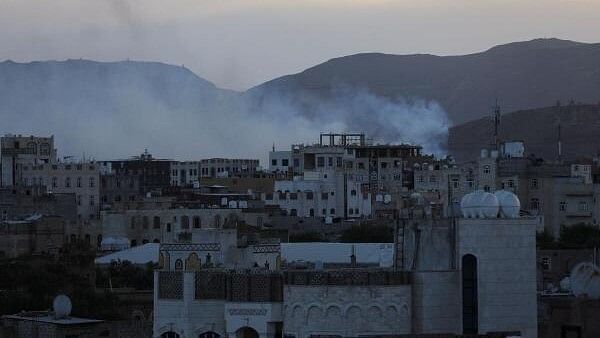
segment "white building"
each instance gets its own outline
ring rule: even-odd
[[[200,170],[200,161],[183,161],[181,162],[175,161],[170,162],[171,168],[171,186],[191,187],[195,187],[199,186]]]
[[[45,186],[49,192],[58,193],[70,193],[75,194],[77,203],[77,209],[79,218],[83,220],[99,219],[100,190],[99,173],[99,166],[96,162],[68,163],[56,163],[28,164],[22,165],[21,176],[21,184],[25,186]]]
[[[211,266],[228,266],[226,262],[214,258],[228,255],[218,242],[182,243],[162,246],[161,270],[155,272],[154,337],[284,337],[305,338],[320,336],[337,337],[390,336],[406,334],[480,334],[507,332],[526,338],[537,338],[536,250],[535,239],[537,220],[533,218],[519,218],[517,197],[498,200],[495,195],[481,193],[478,199],[463,208],[464,216],[455,222],[437,220],[430,222],[421,218],[413,220],[420,226],[399,226],[395,257],[402,262],[394,268],[360,268],[332,269],[276,270],[279,264],[269,264],[269,259],[278,261],[279,252],[272,247],[256,246],[239,258],[240,266],[252,261],[267,261],[264,265],[253,269],[226,271]],[[210,261],[199,270],[198,265]],[[229,245],[230,250],[240,250]]]
[[[280,172],[284,173],[288,172],[288,170],[292,165],[292,160],[291,151],[270,151],[269,154],[269,171],[273,173]]]

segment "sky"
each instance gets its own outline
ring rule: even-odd
[[[243,90],[280,76],[297,72],[335,57],[364,52],[379,52],[399,54],[429,53],[441,55],[454,55],[483,51],[497,44],[546,37],[555,37],[585,42],[598,42],[600,1],[594,0],[271,0],[0,0],[0,59],[20,62],[85,58],[102,61],[126,60],[146,60],[186,66],[200,76],[223,88]]]

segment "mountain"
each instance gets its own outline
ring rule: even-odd
[[[28,133],[47,135],[56,134],[62,155],[80,155],[85,152],[100,156],[127,156],[141,153],[145,147],[153,146],[151,150],[166,154],[177,144],[185,144],[189,150],[196,141],[193,137],[204,124],[203,117],[210,115],[217,109],[226,110],[229,104],[233,104],[240,93],[220,89],[185,68],[154,62],[98,62],[86,60],[68,60],[22,63],[7,61],[0,63],[0,133]]]
[[[261,98],[284,95],[291,95],[303,105],[307,114],[312,115],[314,98],[325,99],[334,96],[338,87],[345,86],[364,88],[377,95],[393,98],[421,99],[437,101],[447,112],[450,120],[456,124],[476,119],[488,114],[497,99],[505,112],[548,106],[559,100],[593,103],[600,101],[600,44],[590,44],[554,39],[537,39],[497,46],[480,53],[458,56],[439,56],[422,54],[410,55],[394,55],[373,53],[352,55],[333,59],[296,74],[284,76],[250,89],[249,93]]]
[[[584,157],[590,157],[600,152],[600,105],[569,104],[565,105],[518,111],[502,115],[499,130],[499,138],[506,141],[517,140],[524,141],[526,155],[533,155],[549,160],[555,160],[558,156],[559,124],[560,126],[560,138],[562,145],[562,159],[574,159]],[[492,141],[493,125],[491,118],[486,117],[455,126],[450,128],[448,146],[449,151],[459,162],[478,158],[481,149],[490,145]]]

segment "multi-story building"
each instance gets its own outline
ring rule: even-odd
[[[1,179],[0,185],[5,187],[18,185],[21,181],[22,166],[26,165],[33,165],[57,162],[57,153],[54,147],[54,140],[53,136],[47,137],[42,137],[15,135],[7,134],[0,139],[1,169],[0,167]]]
[[[413,163],[421,157],[421,147],[406,145],[375,145],[367,143],[365,134],[321,134],[319,143],[312,145],[292,145],[291,157],[287,167],[288,173],[294,176],[292,180],[283,180],[275,182],[275,195],[263,194],[265,204],[278,205],[290,215],[297,215],[305,217],[322,217],[328,219],[350,218],[370,216],[376,201],[387,203],[403,194],[408,194],[413,186]],[[270,158],[279,157],[279,152],[271,152]]]
[[[154,158],[151,154],[146,151],[139,156],[136,156],[129,159],[108,161],[100,162],[103,174],[112,174],[116,175],[115,179],[121,182],[125,181],[132,176],[136,177],[137,184],[140,194],[144,195],[149,192],[154,191],[160,191],[167,189],[171,186],[171,160]]]
[[[171,186],[188,187],[199,187],[200,169],[200,161],[185,161],[181,162],[177,161],[173,161],[171,164]]]
[[[55,163],[27,164],[22,165],[21,184],[28,187],[36,187],[45,186],[49,193],[74,194],[76,198],[78,218],[84,220],[98,219],[99,214],[100,195],[99,188],[99,166],[94,162],[83,162],[65,163],[53,162]]]
[[[351,268],[325,269],[318,264],[313,268],[299,270],[271,263],[279,261],[276,246],[255,246],[237,261],[251,263],[251,268],[231,270],[232,266],[221,258],[239,255],[239,246],[221,244],[219,236],[210,236],[187,243],[160,244],[160,269],[155,272],[154,336],[159,337],[288,337],[305,338],[319,336],[342,337],[420,335],[444,334],[448,336],[461,335],[537,338],[536,277],[536,220],[532,218],[503,218],[492,217],[436,220],[414,219],[415,225],[398,226],[395,259],[401,263],[392,268],[358,268],[350,256]]]
[[[200,171],[201,177],[213,178],[222,177],[234,177],[239,176],[252,175],[256,173],[259,166],[259,160],[255,159],[239,159],[217,158],[212,158],[208,159],[202,159],[200,162]]]

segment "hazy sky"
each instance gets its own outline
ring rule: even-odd
[[[22,62],[36,60],[79,58],[102,60],[151,60],[186,66],[201,76],[224,88],[244,89],[281,75],[297,72],[334,57],[362,52],[460,54],[484,50],[496,44],[540,37],[556,37],[587,42],[600,42],[600,0],[377,0],[203,0],[0,0],[0,60],[10,59]]]

